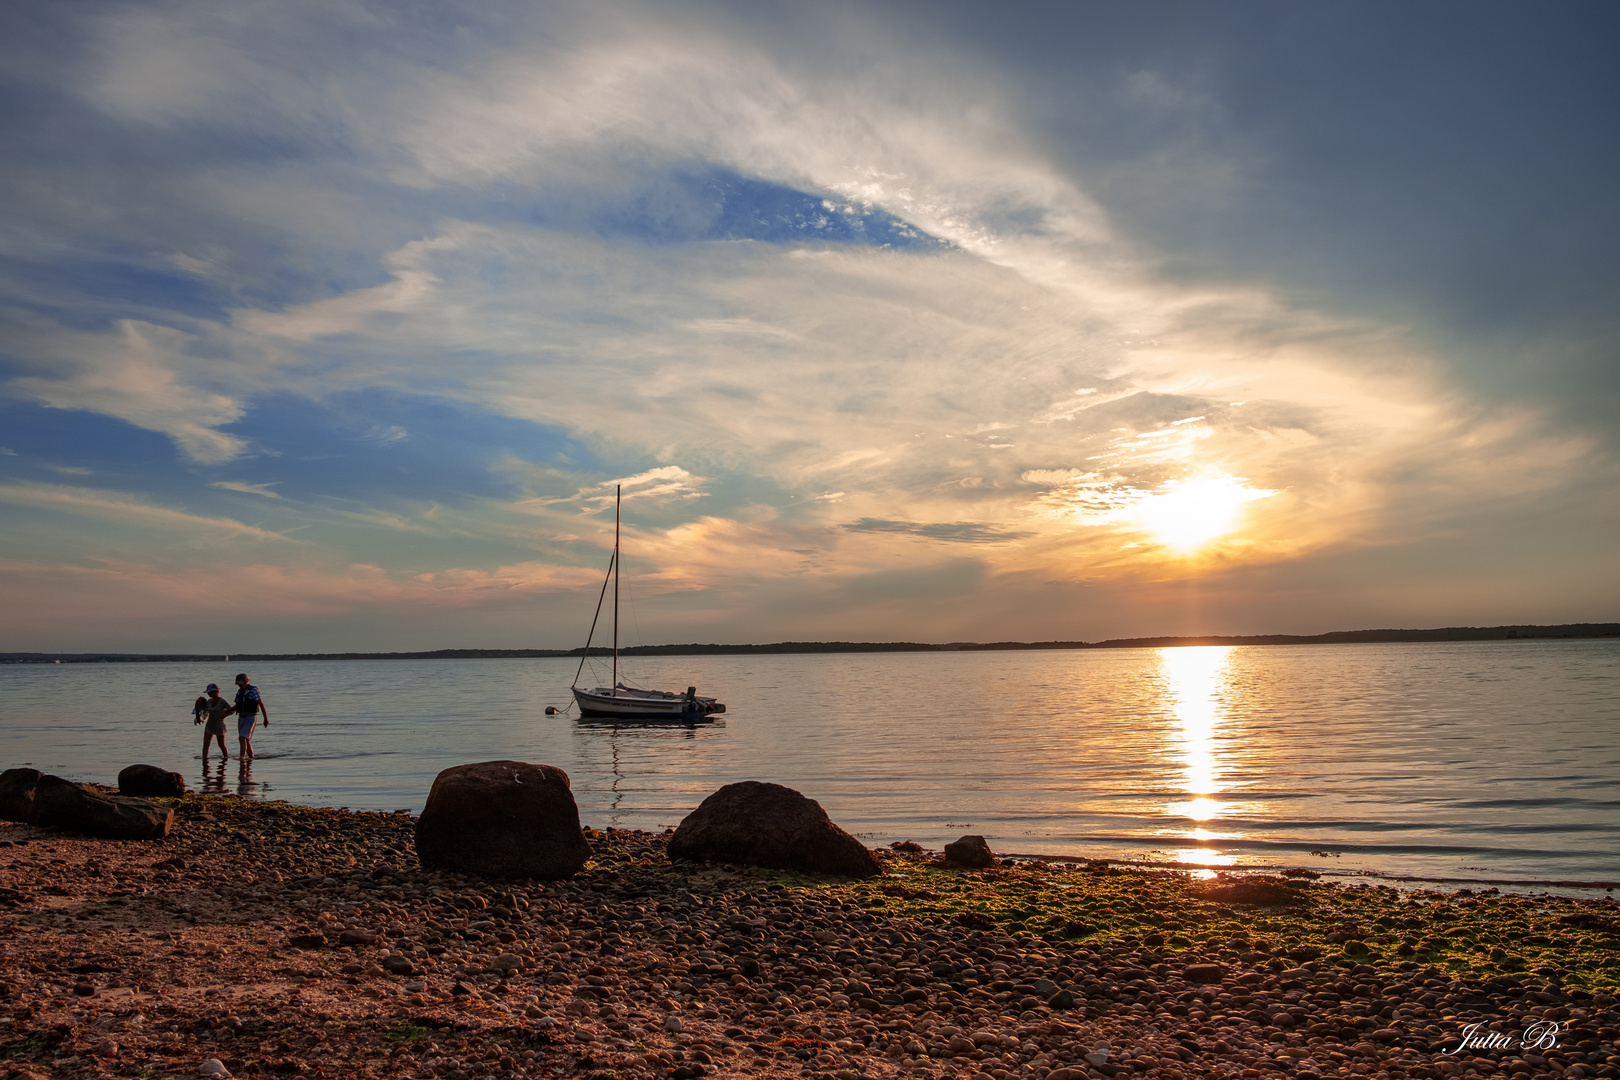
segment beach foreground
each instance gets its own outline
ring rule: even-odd
[[[950,870],[928,851],[880,852],[887,875],[857,883],[746,868],[668,863],[663,834],[588,831],[596,854],[584,872],[568,882],[484,881],[418,867],[411,817],[187,795],[168,839],[146,842],[99,841],[17,824],[0,832],[0,1076],[565,1076],[692,1079],[701,1075],[1077,1079],[1081,1077],[1558,1075],[1620,1077],[1614,992],[1620,980],[1620,909],[1612,900],[1427,893],[1279,878],[1200,881],[1180,872],[1022,860],[979,871]]]

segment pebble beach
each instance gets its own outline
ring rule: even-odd
[[[1077,1080],[1083,1077],[1620,1076],[1615,996],[1620,977],[1620,906],[1611,900],[1331,884],[1302,869],[1288,876],[1202,879],[1186,872],[1038,858],[1003,859],[988,870],[962,871],[912,844],[879,851],[884,876],[859,882],[724,865],[670,863],[662,833],[585,830],[594,852],[583,873],[558,882],[486,880],[420,868],[413,850],[413,816],[186,795],[163,841],[94,840],[35,826],[0,824],[0,1077],[586,1077],[592,1080],[693,1080],[700,1076]]]

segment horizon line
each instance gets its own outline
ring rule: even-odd
[[[1620,638],[1620,622],[1546,625],[1523,624],[1488,627],[1450,627],[1427,629],[1377,629],[1328,632],[1314,635],[1169,635],[1087,641],[999,642],[780,642],[765,644],[671,644],[620,647],[619,655],[687,655],[1060,650],[1210,646],[1248,646],[1316,644],[1459,642],[1517,640]],[[76,653],[0,652],[0,663],[169,662],[211,661],[215,656],[236,657],[240,663],[308,660],[526,658],[609,656],[611,648],[573,649],[448,649],[378,652],[252,653],[121,653],[108,651]]]

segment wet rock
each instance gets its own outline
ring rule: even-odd
[[[36,788],[43,775],[39,770],[31,768],[13,768],[0,773],[0,819],[21,823],[30,823],[33,817]]]
[[[89,835],[120,839],[156,839],[168,835],[176,816],[173,810],[138,798],[102,795],[82,785],[51,775],[41,775],[34,788],[31,824],[51,826]]]
[[[422,866],[504,876],[558,879],[569,877],[582,869],[592,850],[581,833],[578,810],[566,773],[548,765],[511,761],[493,761],[452,767],[437,776],[416,826],[416,847]]]
[[[972,869],[990,868],[994,862],[994,855],[982,835],[965,835],[957,840],[946,844],[943,850],[946,861],[952,865]]]
[[[126,767],[118,775],[118,786],[121,795],[139,797],[182,797],[185,793],[185,785],[182,773],[164,770],[150,764],[138,764]]]
[[[874,856],[860,842],[830,821],[820,804],[789,788],[775,784],[747,781],[725,786],[709,796],[681,822],[668,844],[669,858],[739,864],[865,878],[879,876],[882,871]]]

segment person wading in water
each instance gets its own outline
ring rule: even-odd
[[[238,688],[235,701],[234,711],[236,715],[240,748],[239,759],[245,763],[253,760],[254,756],[251,743],[256,721],[262,714],[264,726],[268,728],[268,712],[259,690],[252,683],[246,673],[236,675],[235,682]]]
[[[203,763],[207,765],[211,740],[217,738],[222,761],[229,761],[225,741],[224,718],[235,711],[233,706],[220,696],[217,684],[209,683],[206,689],[206,696],[198,698],[194,709],[195,723],[205,723]]]

